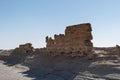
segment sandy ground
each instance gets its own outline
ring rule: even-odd
[[[32,78],[29,78],[22,74],[21,72],[28,70],[28,68],[23,66],[19,65],[12,66],[10,67],[6,65],[5,66],[3,61],[0,61],[0,80],[32,80]]]
[[[58,56],[54,56],[56,57],[46,55],[41,53],[35,54],[34,55],[25,57],[25,60],[24,57],[21,55],[15,54],[11,54],[9,57],[8,54],[9,52],[4,51],[7,52],[2,54],[1,53],[0,60],[1,58],[0,65],[0,80],[120,80],[120,57],[117,55],[106,55],[100,54],[99,56],[92,60],[88,60],[84,57],[72,57]],[[102,53],[100,52],[98,51],[98,53]],[[4,55],[5,53],[5,56],[2,55]]]
[[[36,78],[27,77],[27,74],[23,74],[23,72],[29,71],[29,68],[25,66],[23,66],[19,64],[12,66],[8,66],[4,64],[4,61],[0,60],[0,80],[66,80],[59,77],[55,77],[55,73],[54,76],[52,73],[52,76],[48,76],[48,74],[44,79],[42,78],[34,79]],[[114,73],[114,70],[113,73],[102,76],[100,76],[93,74],[88,71],[84,71],[86,72],[78,72],[78,74],[73,78],[75,79],[69,79],[72,80],[120,80],[120,74]],[[100,62],[94,62],[90,65],[88,66],[90,67],[97,66],[95,65],[108,64],[106,65],[110,64],[114,65],[118,65],[119,64],[115,64],[111,62],[113,61],[104,61]],[[69,73],[64,73],[66,72],[62,73],[65,75]],[[120,68],[119,66],[117,67],[114,68]],[[69,80],[68,78],[67,80]]]

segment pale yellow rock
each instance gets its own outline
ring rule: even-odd
[[[93,45],[91,41],[92,39],[92,37],[91,30],[92,32],[91,25],[90,23],[86,23],[84,24],[80,24],[76,25],[68,26],[65,31],[65,34],[61,34],[57,35],[55,33],[54,38],[53,40],[52,38],[47,36],[46,39],[46,49],[47,53],[51,54],[52,55],[64,54],[63,53],[66,55],[77,56],[82,56],[87,53],[92,51]]]

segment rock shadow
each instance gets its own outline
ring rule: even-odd
[[[120,74],[120,69],[116,67],[119,67],[120,65],[104,64],[99,64],[99,63],[96,65],[92,63],[95,63],[96,61],[100,61],[101,59],[100,60],[96,58],[96,60],[88,60],[84,57],[78,57],[62,56],[52,56],[46,55],[42,53],[36,54],[32,54],[31,56],[32,58],[27,59],[28,55],[18,55],[17,53],[13,53],[15,54],[12,54],[8,56],[0,56],[0,59],[5,61],[6,62],[5,65],[12,66],[14,66],[16,64],[21,64],[25,66],[29,67],[29,70],[21,73],[24,74],[28,77],[35,78],[31,80],[75,80],[75,79],[77,76],[81,76],[81,73],[87,72],[91,74],[99,75],[100,76],[104,76],[110,74]],[[106,60],[104,59],[109,60],[111,60],[107,58],[103,59]],[[82,79],[78,79],[76,80],[81,80]],[[115,60],[114,57],[113,60]],[[32,57],[33,56],[35,57]],[[112,58],[111,59],[112,61]]]
[[[115,67],[119,67],[120,65],[112,65],[108,64],[104,65],[95,65],[91,66],[93,63],[97,61],[98,60],[88,60],[84,57],[73,57],[57,56],[53,57],[51,56],[41,55],[37,55],[34,59],[30,64],[25,64],[25,65],[29,66],[30,70],[23,73],[24,74],[29,74],[26,76],[36,78],[33,80],[75,80],[76,76],[81,76],[80,72],[81,73],[88,72],[88,73],[97,75],[102,76],[109,75],[107,74],[112,74],[117,73],[115,74],[120,74],[120,69],[115,68]],[[82,79],[78,79],[76,80],[80,80]],[[108,61],[108,58],[104,58],[107,59]],[[105,77],[104,79],[106,79]]]

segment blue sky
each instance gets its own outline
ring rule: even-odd
[[[46,46],[45,42],[45,38],[48,34],[48,36],[52,36],[56,34],[64,33],[66,26],[82,23],[91,23],[93,31],[92,34],[93,34],[93,38],[92,43],[93,41],[94,46],[101,46],[99,47],[106,46],[115,46],[116,44],[120,44],[120,18],[120,0],[0,0],[0,49],[11,49],[16,47],[20,44],[28,43],[28,42],[32,43],[35,48],[38,48]]]

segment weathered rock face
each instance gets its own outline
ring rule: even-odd
[[[46,43],[47,43],[46,47],[47,53],[50,53],[52,55],[59,55],[63,54],[66,55],[70,56],[68,55],[75,56],[82,56],[87,53],[90,52],[91,52],[91,51],[93,47],[93,45],[91,41],[92,39],[92,37],[91,30],[92,32],[91,25],[90,23],[85,23],[87,24],[81,24],[70,26],[67,27],[65,31],[65,34],[61,34],[57,35],[55,33],[54,38],[53,40],[52,38],[47,36],[46,39]]]
[[[116,52],[120,57],[120,46],[118,45],[116,45]]]
[[[22,53],[28,53],[33,52],[33,48],[31,43],[25,43],[27,44],[19,45],[19,47],[14,50],[15,52]]]

